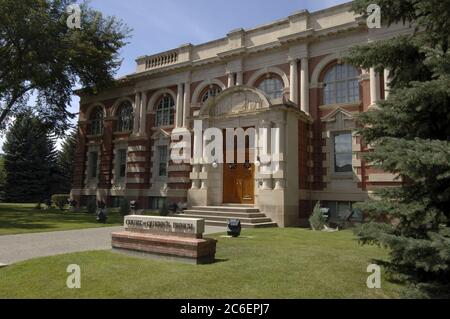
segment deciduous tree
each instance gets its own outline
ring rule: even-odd
[[[7,120],[28,108],[27,102],[31,95],[37,96],[37,103],[33,105],[33,112],[43,121],[50,125],[54,132],[63,134],[70,125],[70,121],[74,116],[67,108],[71,100],[72,91],[77,83],[93,92],[112,85],[113,76],[121,62],[118,52],[124,45],[130,31],[122,22],[112,17],[105,17],[99,12],[92,9],[86,4],[81,5],[81,29],[69,28],[67,22],[70,14],[66,12],[67,7],[77,1],[71,0],[0,0],[0,129],[5,129]]]

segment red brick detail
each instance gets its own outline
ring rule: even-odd
[[[197,259],[207,257],[215,258],[216,248],[217,241],[213,239],[202,239],[170,236],[166,236],[129,232],[112,233],[112,247],[122,249],[173,256]]]
[[[308,146],[310,145],[309,132],[309,125],[303,121],[299,121],[298,125],[299,127],[299,135],[298,139],[299,147],[298,146],[299,152],[299,189],[309,189],[309,184],[308,180],[309,172],[308,164],[309,158]]]
[[[101,147],[100,153],[101,159],[100,157],[99,178],[99,183],[98,187],[102,189],[108,189],[111,187],[112,173],[113,149],[113,145],[112,141],[113,137],[113,121],[109,120],[104,120],[104,128]]]

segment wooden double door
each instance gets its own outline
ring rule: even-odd
[[[250,147],[248,137],[245,144],[245,155],[246,163],[238,163],[237,158],[237,142],[235,139],[234,148],[234,163],[229,163],[224,163],[223,174],[223,203],[244,204],[254,204],[254,178],[255,168],[254,163],[250,163],[250,153],[249,151]],[[224,158],[226,162],[227,149],[224,144]]]

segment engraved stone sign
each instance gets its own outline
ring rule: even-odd
[[[201,236],[204,232],[204,220],[202,219],[185,218],[150,216],[142,216],[135,215],[131,216],[126,216],[124,222],[125,231],[159,234],[176,235],[184,236],[189,234],[193,237]]]
[[[131,254],[143,256],[161,257],[186,261],[196,263],[209,263],[214,262],[215,258],[216,246],[217,241],[213,239],[203,238],[205,228],[203,219],[153,216],[146,216],[134,215],[125,217],[124,222],[125,231],[112,233],[112,246],[114,250]]]

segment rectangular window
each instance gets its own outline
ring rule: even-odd
[[[98,163],[98,152],[90,152],[89,156],[89,160],[88,177],[91,178],[95,178],[97,177]]]
[[[354,202],[340,201],[325,201],[322,206],[330,209],[329,216],[330,214],[330,221],[345,221],[343,220],[358,222],[363,222],[363,216],[362,212],[358,210],[353,208]]]
[[[352,133],[339,133],[334,136],[334,169],[335,173],[350,173],[353,171],[352,160]]]
[[[334,91],[335,93],[334,87],[335,89],[335,85],[334,83],[332,84],[327,84],[324,88],[324,104],[331,104],[335,103],[334,101],[335,95]]]
[[[348,82],[349,88],[349,102],[357,102],[359,99],[360,94],[359,93],[359,80],[355,79],[356,80],[351,80]]]
[[[167,172],[168,156],[168,151],[167,146],[160,146],[158,147],[159,159],[159,176],[162,177],[167,176]]]
[[[150,197],[150,206],[149,204],[150,209],[155,210],[164,209],[166,206],[166,198],[164,197]]]
[[[339,81],[341,82],[336,82],[336,102],[339,103],[343,103],[347,101],[348,100],[347,95],[347,83],[344,81]]]
[[[127,162],[127,150],[125,149],[120,149],[117,154],[118,166],[118,174],[119,178],[125,178],[126,174]]]
[[[125,198],[121,196],[115,196],[113,197],[112,198],[112,202],[111,207],[114,208],[119,208],[123,200],[124,202]]]

